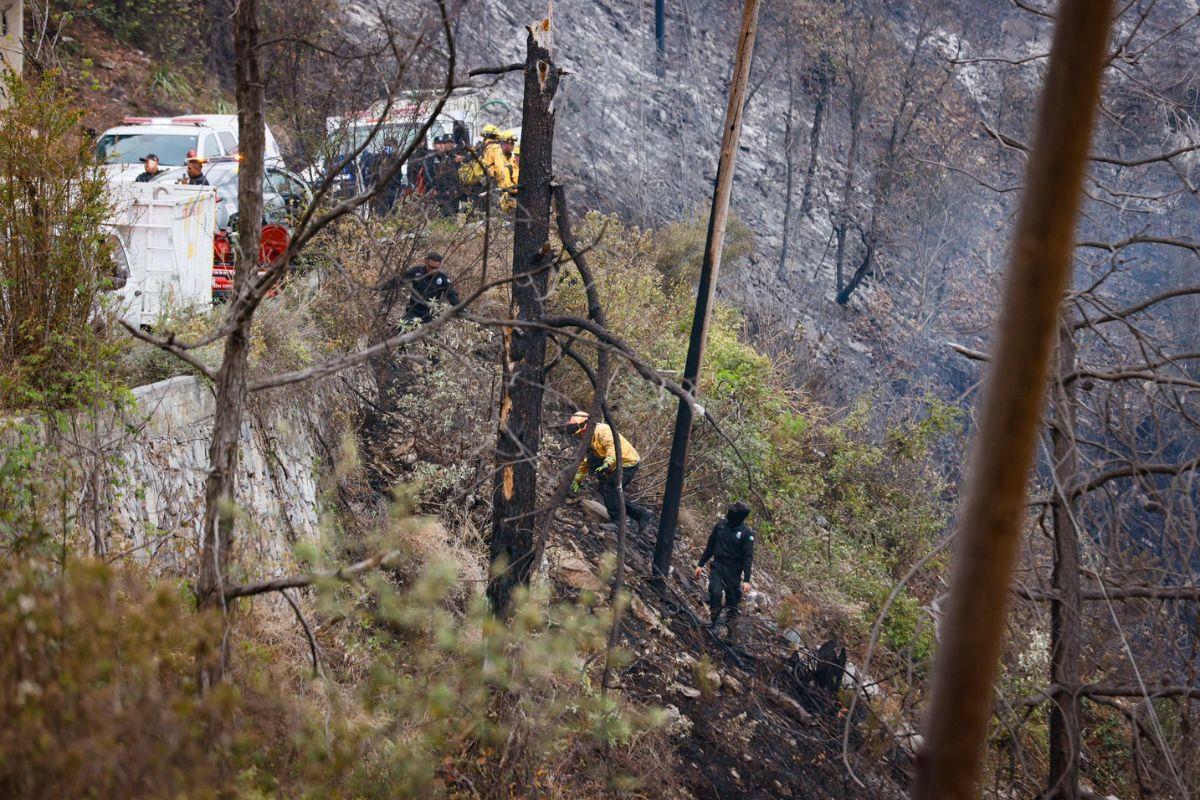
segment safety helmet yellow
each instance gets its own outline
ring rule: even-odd
[[[508,141],[515,142],[517,138],[515,130],[505,130],[505,131],[498,133],[498,138],[502,141]]]
[[[499,130],[497,126],[493,124],[485,124],[482,129],[482,136],[486,138],[496,137],[499,133]]]

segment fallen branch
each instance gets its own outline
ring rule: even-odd
[[[402,555],[403,551],[399,548],[379,553],[361,561],[332,571],[275,578],[253,583],[229,587],[224,592],[225,601],[263,594],[275,591],[284,592],[288,589],[307,587],[319,582],[332,581],[351,582],[366,573],[387,565]]]
[[[474,77],[485,75],[498,75],[522,71],[524,70],[525,66],[524,62],[515,62],[507,65],[490,67],[482,67],[470,70],[467,76]]]

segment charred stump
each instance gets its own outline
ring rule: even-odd
[[[493,574],[488,589],[489,601],[498,613],[508,608],[514,589],[528,583],[534,560],[537,501],[537,477],[545,371],[546,333],[525,327],[503,328],[502,381],[493,496],[493,523],[490,551]],[[560,77],[552,59],[550,19],[546,19],[529,29],[524,75],[521,167],[514,220],[513,282],[511,316],[518,321],[541,320],[553,256],[549,240],[555,95]]]

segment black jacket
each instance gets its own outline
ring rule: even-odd
[[[405,312],[405,317],[428,322],[433,318],[433,311],[431,306],[433,302],[447,302],[451,305],[458,305],[460,299],[450,279],[444,272],[437,270],[427,273],[423,267],[413,267],[404,273],[403,279],[411,284],[409,300]]]
[[[703,567],[711,557],[718,567],[736,567],[743,580],[749,582],[751,577],[753,554],[754,530],[745,524],[731,525],[728,520],[723,519],[712,529],[705,549],[697,565]]]

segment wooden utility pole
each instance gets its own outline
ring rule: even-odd
[[[490,552],[494,573],[488,588],[488,597],[497,613],[506,609],[516,586],[527,584],[534,560],[537,507],[537,477],[545,371],[546,332],[526,327],[503,328],[502,386],[493,496],[493,524]],[[552,34],[550,17],[529,28],[524,76],[521,168],[514,222],[512,316],[520,322],[542,319],[550,265],[554,257],[549,241],[554,120],[554,100],[560,76],[551,54]]]
[[[916,800],[963,800],[975,798],[993,700],[993,684],[1000,654],[1013,567],[1026,515],[1027,482],[1033,460],[1062,297],[1070,275],[1077,215],[1111,26],[1112,0],[1062,0],[1058,8],[1046,82],[1039,106],[1034,144],[1027,167],[1026,191],[1015,230],[997,342],[986,389],[959,526],[950,597],[941,635],[925,729],[926,743],[919,756],[913,796]]]
[[[743,121],[746,92],[755,43],[760,0],[746,0],[744,8],[729,96],[704,254],[697,293],[697,298],[682,385],[692,396],[696,396],[710,314],[720,265],[739,140]],[[664,577],[669,574],[676,532],[693,412],[692,405],[682,400],[679,404],[654,555],[654,574]]]

